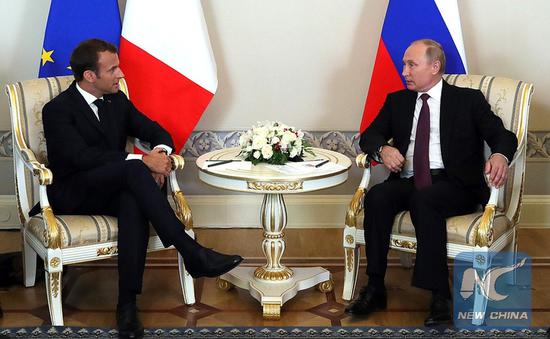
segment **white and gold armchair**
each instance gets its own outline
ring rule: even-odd
[[[35,285],[37,255],[44,259],[45,279],[50,316],[52,325],[63,326],[62,297],[61,299],[63,265],[85,262],[113,257],[117,255],[117,221],[114,217],[103,215],[55,215],[49,203],[46,188],[54,179],[51,172],[47,167],[48,162],[42,120],[42,109],[44,105],[68,87],[73,79],[72,75],[48,78],[34,79],[7,85],[5,89],[9,101],[13,142],[13,155],[17,204],[22,224],[21,229],[23,239],[24,285],[28,287]],[[177,215],[186,227],[187,233],[194,238],[191,211],[176,180],[176,170],[182,170],[184,166],[184,158],[178,155],[171,155],[173,167],[169,177],[169,185],[175,202]],[[193,280],[185,269],[182,257],[178,254],[179,274],[185,304],[195,304]],[[147,250],[152,251],[165,249],[152,227]],[[32,217],[28,217],[28,212],[39,201],[42,213]],[[128,95],[126,83],[123,78],[120,82],[120,89]],[[133,147],[130,141],[127,147]]]
[[[468,253],[467,260],[473,262],[473,268],[485,270],[490,264],[489,251],[517,251],[517,234],[523,190],[526,154],[527,130],[530,102],[533,91],[533,85],[522,81],[498,77],[475,75],[457,75],[451,74],[443,76],[447,82],[454,85],[478,89],[482,91],[494,111],[503,121],[506,128],[514,132],[518,139],[518,148],[510,167],[509,177],[505,185],[500,189],[492,188],[489,201],[483,210],[475,213],[447,218],[447,230],[448,238],[447,249],[449,258],[455,258],[459,254]],[[354,195],[347,211],[343,236],[343,245],[345,252],[345,276],[343,294],[343,300],[351,300],[354,294],[359,266],[360,251],[358,246],[365,245],[365,237],[363,229],[363,198],[369,184],[370,176],[369,162],[365,154],[359,154],[356,159],[357,166],[364,169],[362,179]],[[401,263],[407,267],[412,267],[412,253],[415,253],[417,245],[414,228],[409,214],[406,210],[395,217],[390,240],[390,248],[401,251],[400,256]],[[476,295],[475,310],[486,309],[486,300]],[[480,325],[484,319],[474,319],[474,325]]]

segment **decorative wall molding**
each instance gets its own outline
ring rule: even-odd
[[[20,224],[17,206],[15,198],[16,199],[14,195],[0,195],[0,229],[12,229],[19,228]]]
[[[259,213],[263,195],[246,195],[236,194],[234,195],[191,195],[185,196],[192,210],[195,228],[259,228],[260,222]],[[305,195],[285,195],[285,202],[287,209],[288,228],[292,229],[329,228],[343,228],[345,214],[352,195]],[[523,199],[522,210],[520,222],[522,228],[550,228],[550,195],[525,195]],[[5,195],[0,195],[0,229],[19,228],[19,224],[15,196]]]
[[[550,131],[538,131],[536,132],[528,132],[527,155],[527,161],[550,161]]]
[[[201,155],[218,149],[238,146],[238,141],[242,131],[195,131],[190,137],[181,153],[184,157],[191,158],[195,158]],[[304,131],[306,139],[315,147],[327,149],[339,152],[353,159],[360,152],[359,143],[359,133],[356,131],[316,131],[310,132]],[[550,161],[550,131],[539,131],[535,132],[528,132],[527,157],[527,161]],[[10,131],[0,131],[0,157],[11,157],[13,153],[12,140]]]

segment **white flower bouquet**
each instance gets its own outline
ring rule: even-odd
[[[267,121],[258,123],[258,125],[242,134],[239,139],[241,150],[240,154],[245,160],[250,161],[255,165],[261,162],[266,162],[270,164],[280,165],[284,164],[288,161],[302,161],[305,152],[315,155],[311,149],[311,145],[304,138],[304,134],[301,130],[297,130],[280,122]]]

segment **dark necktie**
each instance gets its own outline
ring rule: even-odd
[[[102,126],[106,126],[106,108],[107,110],[105,102],[103,99],[97,99],[93,102],[98,108],[98,113],[99,121]]]
[[[431,178],[429,160],[429,147],[430,125],[430,113],[427,101],[430,96],[425,93],[420,96],[422,100],[422,106],[419,114],[416,132],[413,160],[414,182],[417,190],[432,184]]]

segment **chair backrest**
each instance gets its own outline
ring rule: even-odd
[[[517,158],[510,170],[509,177],[502,194],[499,198],[499,209],[506,211],[507,216],[516,223],[519,221],[519,207],[523,190],[526,154],[527,132],[530,103],[533,91],[533,85],[522,81],[501,77],[478,75],[454,74],[448,74],[443,77],[448,83],[457,86],[478,89],[482,92],[491,106],[493,112],[499,116],[503,121],[505,127],[515,133],[518,139],[518,143]]]
[[[57,77],[40,78],[23,81],[7,85],[5,89],[9,104],[11,119],[11,126],[13,141],[13,154],[16,184],[16,192],[22,220],[26,220],[29,210],[37,201],[37,184],[28,171],[24,171],[21,155],[21,149],[29,149],[33,152],[40,163],[47,165],[47,153],[42,121],[42,110],[45,104],[69,87],[73,80],[74,76],[61,76]],[[128,92],[126,83],[123,78],[120,82],[120,88],[128,97]]]

